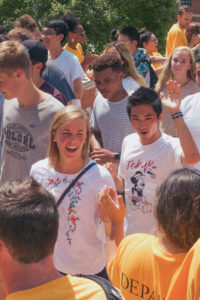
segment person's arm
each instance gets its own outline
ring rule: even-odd
[[[115,185],[116,188],[119,193],[125,192],[124,191],[124,181],[117,172],[117,169],[113,163],[108,163],[104,164],[104,166],[110,173],[114,181]]]
[[[189,164],[193,164],[197,163],[200,159],[200,155],[198,149],[194,140],[189,130],[184,121],[183,115],[180,111],[181,97],[181,87],[174,81],[170,81],[167,83],[169,98],[167,99],[162,97],[162,102],[165,109],[169,112],[173,119],[175,127],[176,127],[177,135],[179,138],[180,142],[183,152],[181,155],[181,162],[184,163]]]
[[[82,85],[82,81],[81,78],[76,78],[73,82],[74,93],[75,97],[76,98],[81,100],[83,93]]]
[[[107,163],[108,162],[119,163],[119,159],[120,154],[106,149],[102,148],[101,143],[102,143],[101,139],[101,135],[100,131],[94,130],[92,127],[92,133],[90,141],[92,152],[90,153],[90,157],[97,162],[97,163],[102,165]]]
[[[99,212],[102,219],[106,223],[111,222],[111,229],[110,236],[111,240],[114,240],[116,246],[118,246],[124,236],[124,219],[126,214],[126,210],[122,196],[118,196],[118,202],[117,204],[116,198],[116,194],[115,190],[111,187],[109,187],[109,189],[106,185],[101,191],[98,196],[98,202]]]

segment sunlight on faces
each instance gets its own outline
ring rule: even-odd
[[[157,52],[158,50],[158,40],[154,34],[151,34],[149,41],[147,43],[145,42],[143,43],[144,47],[147,51],[148,52]]]
[[[140,137],[141,144],[146,145],[151,144],[157,140],[161,135],[160,128],[159,130],[159,125],[161,121],[162,113],[158,118],[156,113],[151,105],[143,104],[139,105],[138,105],[131,108],[131,116],[130,120],[133,127],[137,133]]]
[[[182,16],[179,16],[178,14],[177,18],[180,26],[184,27],[182,28],[187,28],[191,22],[192,20],[192,13],[190,12],[186,12],[184,11]]]
[[[171,64],[171,70],[173,74],[173,79],[176,79],[176,76],[180,77],[180,75],[183,79],[183,77],[187,78],[187,73],[192,67],[192,65],[190,61],[190,56],[186,51],[182,50],[181,51],[177,51],[173,54]]]
[[[84,29],[82,25],[77,25],[74,31],[75,32],[69,32],[68,34],[70,38],[74,40],[75,43],[78,43],[83,44],[85,41],[86,36],[85,33]]]
[[[18,81],[16,79],[16,71],[12,71],[5,73],[7,72],[1,72],[4,70],[0,70],[0,91],[4,96],[7,99],[11,99],[16,97],[17,95],[17,91],[19,87],[18,85]]]
[[[104,98],[111,100],[114,98],[115,98],[122,86],[123,73],[121,71],[120,73],[118,72],[113,71],[112,68],[109,67],[104,70],[100,71],[94,71],[94,80],[97,88]]]
[[[63,161],[67,158],[74,159],[82,161],[82,151],[86,138],[86,121],[80,118],[77,118],[72,120],[61,125],[56,131],[54,141],[56,142],[59,152],[60,160]]]

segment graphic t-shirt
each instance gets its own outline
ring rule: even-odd
[[[122,295],[127,300],[139,299],[158,300],[165,300],[169,288],[185,257],[186,253],[178,253],[172,254],[165,251],[160,247],[159,238],[152,235],[144,234],[135,234],[128,236],[122,240],[113,259],[112,259],[107,268],[108,275],[113,285],[120,289]],[[178,297],[173,299],[174,300],[183,299]]]
[[[75,277],[68,275],[52,281],[48,283],[38,286],[34,288],[12,293],[7,296],[6,300],[47,300],[107,300],[104,292],[100,285],[88,279],[83,278]]]
[[[153,233],[155,228],[156,221],[153,212],[153,207],[155,199],[155,193],[156,189],[164,180],[170,172],[182,167],[180,157],[182,150],[180,146],[179,139],[163,134],[160,138],[150,145],[141,145],[139,135],[135,133],[128,136],[123,140],[119,171],[119,175],[124,179],[125,187],[125,193],[128,227],[127,234],[138,233]]]
[[[114,187],[114,183],[111,175],[105,168],[97,164],[81,177],[71,189],[59,206],[58,210],[60,215],[58,237],[54,252],[54,264],[59,271],[69,274],[95,274],[100,272],[105,266],[105,249],[107,242],[104,225],[101,221],[99,216],[97,204],[97,196],[100,191],[105,185]],[[48,166],[48,159],[44,159],[34,164],[31,169],[30,175],[43,185],[45,189],[54,195],[57,201],[61,195],[68,186],[75,178],[79,174],[63,174],[56,171],[52,168]]]
[[[49,140],[49,130],[52,119],[56,112],[60,110],[63,106],[59,101],[50,95],[47,94],[47,99],[39,104],[39,105],[27,108],[20,107],[17,99],[7,100],[4,101],[3,116],[1,138],[3,143],[2,147],[1,170],[1,183],[2,183],[8,180],[21,179],[27,176],[29,176],[31,165],[37,161],[46,157]]]

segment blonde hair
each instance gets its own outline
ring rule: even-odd
[[[5,41],[1,43],[0,44],[0,70],[8,74],[19,69],[23,70],[27,77],[28,78],[30,78],[30,61],[28,52],[26,51],[24,47],[17,42],[13,41]]]
[[[58,128],[63,125],[63,124],[79,118],[85,120],[86,130],[86,137],[84,145],[82,151],[82,158],[83,160],[87,159],[89,154],[90,140],[91,131],[90,128],[90,124],[89,119],[87,114],[82,108],[71,105],[67,105],[69,106],[66,106],[56,113],[52,121],[52,123],[50,129],[50,135],[48,151],[49,163],[50,166],[55,167],[58,162],[59,158],[59,150],[55,141],[54,140],[55,134]]]
[[[124,74],[129,76],[133,78],[140,86],[144,86],[146,87],[147,85],[143,77],[138,73],[134,62],[131,54],[129,50],[124,43],[118,42],[114,42],[107,45],[104,51],[104,53],[107,53],[111,48],[115,48],[119,53],[123,62],[122,66]]]
[[[191,80],[195,81],[195,62],[193,54],[190,48],[185,46],[183,46],[175,48],[168,58],[163,67],[163,69],[159,77],[159,79],[156,85],[155,90],[156,92],[160,92],[165,88],[167,81],[173,79],[173,74],[171,68],[171,64],[173,55],[177,52],[185,52],[189,55],[190,59],[190,62],[192,66],[187,72],[187,78]]]

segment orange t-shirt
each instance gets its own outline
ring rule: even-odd
[[[100,285],[91,280],[84,278],[75,277],[68,275],[52,281],[37,287],[30,289],[9,294],[6,298],[6,300],[64,300],[106,300],[106,296],[103,290]]]
[[[76,49],[72,49],[68,44],[67,42],[63,48],[64,49],[70,52],[76,56],[77,56],[78,60],[81,65],[84,60],[84,56],[81,44],[78,43],[76,47]]]
[[[166,51],[166,56],[169,56],[174,49],[180,46],[188,46],[188,44],[186,36],[183,28],[177,23],[178,24],[174,24],[169,31],[167,36]]]
[[[193,246],[190,250],[186,256],[178,273],[174,281],[169,290],[168,296],[167,296],[166,300],[175,300],[179,299],[184,300],[199,300],[200,298],[200,238]]]
[[[164,300],[167,294],[168,289],[186,254],[187,253],[181,253],[171,254],[164,251],[159,244],[159,238],[148,234],[134,234],[126,237],[120,244],[114,257],[107,267],[108,276],[113,284],[120,289],[122,295],[126,300],[141,299],[157,299]]]

